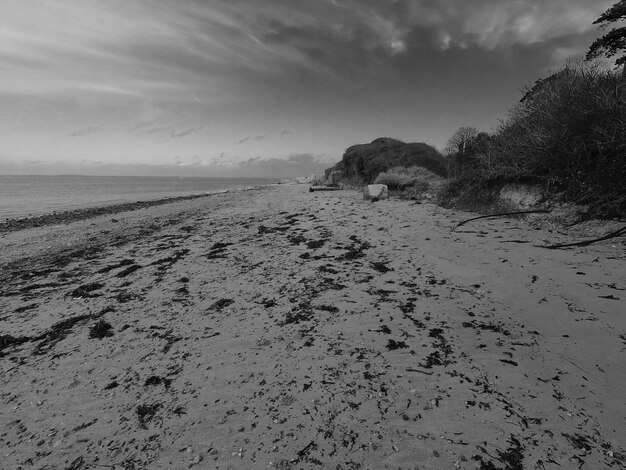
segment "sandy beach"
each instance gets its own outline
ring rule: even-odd
[[[577,469],[626,468],[626,245],[623,238],[557,251],[540,247],[548,243],[575,241],[571,237],[515,219],[485,219],[450,230],[471,214],[422,203],[390,199],[370,204],[357,191],[309,192],[306,185],[286,185],[219,194],[68,222],[0,233],[0,469],[82,469]]]

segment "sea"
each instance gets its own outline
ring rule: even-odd
[[[156,200],[174,197],[212,193],[278,183],[277,179],[268,178],[152,177],[118,176],[89,176],[67,175],[58,176],[22,175],[0,175],[0,220],[20,218],[49,214],[74,209],[100,207],[129,202]]]

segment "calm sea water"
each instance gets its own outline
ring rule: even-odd
[[[82,208],[104,206],[119,203],[152,200],[164,198],[207,193],[274,183],[279,180],[264,178],[204,178],[182,177],[113,177],[91,176],[0,176],[0,221],[9,218],[17,218],[47,214],[54,212]]]

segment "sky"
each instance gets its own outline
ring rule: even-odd
[[[457,127],[470,126],[489,132],[521,96],[523,87],[583,57],[593,39],[603,34],[593,22],[614,0],[104,0],[1,0],[0,5],[0,174],[110,174],[200,176],[295,176],[316,173],[338,161],[349,146],[383,137],[430,144],[441,150]]]

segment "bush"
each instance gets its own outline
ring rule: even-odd
[[[415,178],[410,174],[406,168],[395,167],[387,171],[379,174],[374,181],[374,183],[387,185],[389,189],[396,190],[394,189],[401,190],[415,182]]]
[[[420,192],[428,191],[434,181],[442,181],[441,177],[422,167],[414,166],[408,168],[404,167],[395,167],[379,174],[373,183],[387,185],[390,190],[403,190],[409,186]]]
[[[435,148],[423,143],[405,143],[395,139],[387,138],[379,138],[368,144],[362,144],[349,147],[344,154],[341,161],[331,169],[327,170],[329,173],[333,169],[342,169],[347,180],[359,180],[366,184],[372,182],[381,173],[395,167],[421,166],[438,175],[445,176],[446,172],[445,162],[442,156]]]
[[[569,66],[529,88],[519,104],[512,109],[493,135],[483,141],[480,151],[472,156],[472,165],[462,169],[457,181],[452,184],[444,199],[472,188],[490,194],[489,188],[513,181],[541,184],[549,195],[559,195],[563,200],[588,206],[590,215],[605,217],[619,217],[626,214],[626,84],[619,72],[607,70],[598,66],[579,65],[574,67]]]

